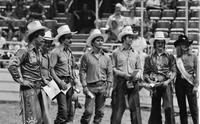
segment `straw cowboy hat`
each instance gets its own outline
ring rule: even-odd
[[[155,40],[162,40],[166,42],[164,43],[168,43],[169,41],[169,39],[167,38],[165,38],[164,32],[159,31],[155,33],[154,38],[153,38],[149,41],[151,45],[153,45]]]
[[[59,40],[60,37],[66,34],[71,34],[72,35],[78,32],[71,32],[71,31],[68,25],[63,25],[57,29],[57,33],[58,33],[55,38],[57,40]]]
[[[174,44],[175,47],[181,45],[182,44],[186,44],[184,45],[190,46],[193,42],[194,41],[189,41],[187,36],[185,35],[179,35],[178,40],[175,41]]]
[[[40,21],[34,21],[30,22],[27,26],[28,32],[27,37],[28,37],[35,32],[41,30],[47,30],[47,27],[41,25]]]
[[[138,33],[134,33],[131,26],[127,26],[123,28],[121,32],[120,32],[118,36],[118,40],[121,41],[123,36],[128,35],[138,35]]]
[[[104,34],[103,35],[99,29],[93,29],[95,30],[91,31],[90,35],[87,39],[86,41],[88,46],[91,46],[91,42],[94,38],[98,37],[102,37],[105,43],[106,39],[107,41],[108,36]]]
[[[44,36],[43,39],[49,41],[53,41],[55,39],[52,37],[52,33],[49,29],[48,31],[46,31]]]

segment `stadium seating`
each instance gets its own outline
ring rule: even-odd
[[[172,9],[171,10],[167,9],[165,9],[162,11],[162,15],[161,19],[164,20],[174,20],[174,19],[176,15],[176,10]]]
[[[192,31],[196,32],[199,32],[199,21],[196,21],[190,20],[188,24],[188,31],[190,32],[194,32]]]
[[[171,26],[171,22],[166,20],[159,20],[156,25],[156,31],[160,31],[167,32],[170,30]]]
[[[177,8],[180,9],[185,9],[186,8],[185,5],[186,5],[185,0],[178,0],[177,4]]]
[[[185,20],[186,18],[186,14],[185,9],[181,9],[177,11],[176,18],[174,19],[179,20]]]
[[[179,35],[184,34],[181,32],[170,32],[169,37],[170,35],[170,40],[177,40]]]
[[[199,33],[195,32],[188,32],[188,39],[196,42],[199,41]]]
[[[171,31],[174,32],[183,32],[185,29],[185,21],[175,20],[172,22],[172,26]]]
[[[150,9],[152,10],[149,10],[148,14],[149,14],[150,19],[157,20],[159,20],[161,16],[161,10],[154,9]]]

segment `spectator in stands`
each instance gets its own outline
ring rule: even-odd
[[[16,2],[16,7],[13,12],[12,14],[15,19],[20,19],[25,20],[28,13],[28,10],[24,4],[24,0],[18,0],[14,1]]]
[[[147,11],[150,9],[160,9],[161,7],[161,1],[159,0],[147,0],[145,3],[145,4]]]
[[[2,13],[1,12],[2,17],[3,15],[5,20],[9,20],[13,18],[12,15],[13,11],[12,6],[13,6],[11,2],[7,2],[9,3],[6,3],[6,7]]]
[[[41,3],[40,0],[34,0],[33,3],[34,4],[31,4],[29,9],[28,18],[27,16],[28,20],[32,21],[30,20],[44,20],[46,18],[45,15],[45,9]]]
[[[164,36],[164,32],[156,32],[154,38],[152,45],[153,45],[154,49],[153,53],[147,57],[145,58],[144,73],[143,71],[144,77],[144,79],[152,90],[152,96],[151,113],[149,119],[148,124],[162,124],[161,103],[161,98],[163,102],[162,106],[164,110],[165,114],[165,123],[168,124],[175,124],[175,121],[173,108],[172,87],[171,88],[172,83],[175,78],[176,74],[176,63],[173,55],[166,52],[165,50],[165,46],[167,41]]]
[[[106,28],[108,28],[112,27],[111,22],[114,20],[118,21],[117,22],[118,27],[119,25],[119,30],[121,30],[124,26],[125,17],[121,15],[121,4],[119,3],[118,2],[115,6],[115,12],[111,15],[109,17],[106,24]]]
[[[133,26],[131,25],[140,26],[141,24],[141,22],[139,18],[134,16],[136,15],[135,14],[136,12],[134,8],[133,7],[130,11],[130,16],[125,18],[124,25],[126,25]]]
[[[113,52],[112,58],[113,62],[113,75],[114,79],[111,106],[112,104],[111,124],[121,124],[121,120],[126,109],[127,107],[130,111],[131,124],[142,124],[140,108],[139,88],[138,83],[137,81],[142,78],[142,70],[140,61],[139,57],[137,53],[132,47],[133,39],[137,38],[137,34],[134,34],[132,30],[131,26],[127,26],[122,29],[122,31],[118,36],[119,40],[122,42],[122,46],[117,49]]]
[[[77,20],[78,24],[77,28],[80,34],[81,33],[89,33],[91,29],[93,29],[95,27],[94,23],[96,16],[95,18],[95,13],[91,10],[89,9],[87,4],[85,3],[84,3],[82,8],[83,9],[79,11],[75,10],[74,13],[75,16]],[[76,23],[75,24],[76,26]]]
[[[25,40],[26,32],[26,27],[22,25],[23,26],[19,26],[19,30],[14,33],[14,36],[16,36],[18,41],[20,41]]]
[[[111,21],[111,23],[109,29],[105,32],[108,34],[108,38],[106,42],[118,42],[118,35],[121,31],[121,30],[116,19],[113,18]]]
[[[198,57],[190,52],[190,48],[189,47],[191,46],[192,42],[189,41],[187,36],[183,35],[180,35],[176,41],[175,40],[174,45],[176,49],[176,60],[178,71],[177,70],[177,75],[175,83],[176,96],[177,96],[178,103],[180,114],[180,123],[183,124],[188,124],[188,115],[187,111],[186,96],[188,101],[191,115],[192,116],[193,124],[199,124],[198,121],[199,114],[198,111],[198,106],[197,99],[198,95],[197,95],[199,84],[198,74],[197,72],[198,66],[197,68],[198,61]]]
[[[43,122],[42,109],[41,104],[42,100],[40,96],[41,94],[41,86],[45,83],[42,78],[40,65],[37,63],[41,63],[41,50],[40,52],[42,38],[46,29],[46,27],[42,26],[40,22],[38,21],[34,21],[29,23],[27,27],[28,29],[27,40],[28,44],[26,48],[24,49],[20,49],[16,52],[15,56],[11,59],[9,64],[8,69],[12,76],[15,81],[20,84],[21,105],[22,111],[22,123],[29,123],[27,122],[42,124]]]
[[[1,50],[6,42],[6,39],[2,36],[2,32],[3,32],[2,28],[0,26],[0,48]]]

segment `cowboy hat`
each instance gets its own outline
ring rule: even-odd
[[[71,31],[68,25],[63,25],[57,29],[57,33],[58,33],[55,38],[57,40],[59,40],[60,37],[66,34],[71,34],[72,35],[78,32],[71,32]]]
[[[118,40],[121,41],[123,36],[128,35],[138,35],[138,33],[134,33],[131,26],[127,26],[123,28],[121,32],[120,32],[118,36]]]
[[[98,37],[102,37],[105,43],[106,39],[107,41],[108,36],[104,34],[103,35],[99,29],[95,29],[91,31],[90,35],[87,39],[86,42],[88,46],[91,46],[91,42],[94,38]]]
[[[52,37],[52,33],[49,29],[48,31],[46,31],[44,36],[43,39],[49,41],[53,41],[55,39]]]
[[[174,44],[175,47],[181,45],[182,44],[186,44],[184,45],[190,46],[193,42],[194,41],[189,41],[187,36],[185,35],[179,35],[178,40],[175,41]]]
[[[155,37],[150,40],[149,41],[149,42],[151,45],[155,43],[153,42],[157,40],[162,40],[166,42],[167,44],[169,40],[168,38],[165,38],[164,32],[158,31],[159,32],[155,32],[154,36]]]
[[[27,37],[28,37],[35,32],[41,30],[47,30],[47,27],[41,25],[40,21],[34,21],[30,22],[27,26],[28,32]]]

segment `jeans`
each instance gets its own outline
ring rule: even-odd
[[[60,92],[57,96],[58,109],[56,120],[55,121],[54,120],[55,124],[65,124],[70,121],[71,121],[71,114],[74,114],[71,112],[72,100],[72,95],[73,93],[72,88],[70,89],[69,90],[66,95],[64,93]]]
[[[91,115],[92,117],[94,106],[95,108],[95,114],[93,123],[96,124],[100,124],[102,119],[104,115],[105,101],[106,97],[105,99],[106,85],[107,87],[106,82],[98,82],[98,84],[88,84],[88,88],[90,91],[95,96],[94,98],[90,98],[90,97],[86,95],[85,106],[85,110],[81,119],[81,124],[89,124],[91,119]]]
[[[171,85],[166,86],[168,87],[161,87],[163,86],[156,87],[154,90],[153,88],[152,104],[150,117],[148,123],[149,124],[162,124],[161,106],[161,97],[163,100],[163,104],[162,106],[164,110],[165,114],[165,124],[175,124],[175,120],[174,115],[173,107],[172,90]]]
[[[115,83],[117,84],[115,88],[113,89],[112,96],[112,103],[111,101],[112,109],[111,120],[111,124],[121,124],[122,117],[124,112],[126,108],[125,95],[127,95],[128,102],[130,110],[131,122],[133,124],[142,124],[141,114],[140,109],[139,90],[139,87],[137,83],[134,88],[135,89],[127,89],[125,83],[126,85],[126,80],[120,77],[117,77],[117,79]]]
[[[192,94],[193,86],[191,84],[184,79],[179,76],[178,75],[176,81],[175,86],[176,94],[179,108],[180,112],[180,118],[181,124],[188,124],[187,108],[186,105],[186,96],[188,100],[188,101],[191,114],[193,121],[194,124],[198,124],[198,110],[197,99],[197,95],[193,93]]]

